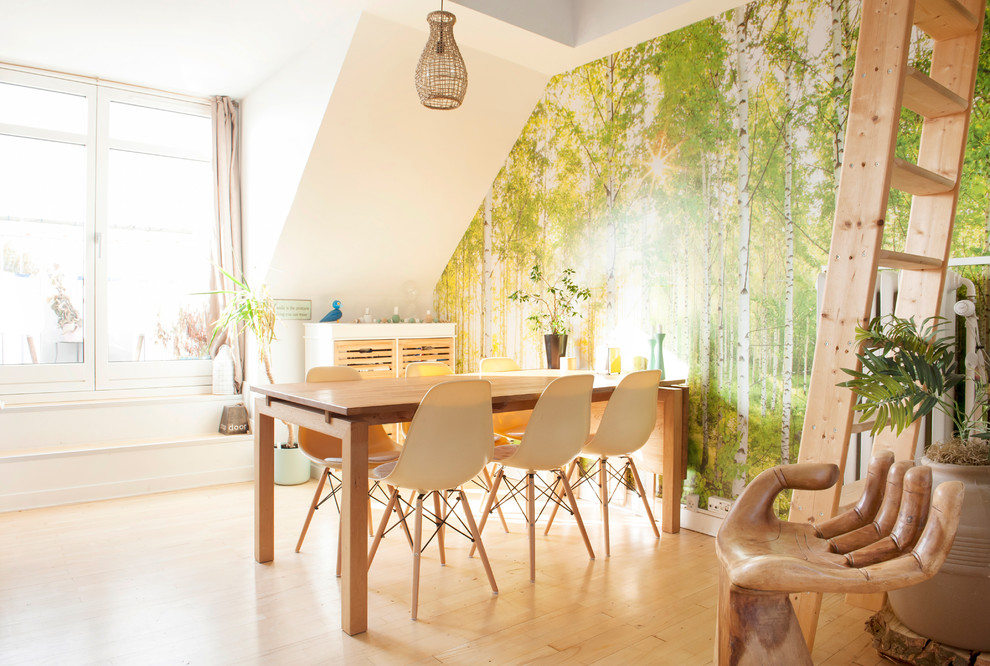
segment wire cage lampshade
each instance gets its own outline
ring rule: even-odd
[[[467,86],[467,71],[462,57],[453,36],[453,26],[456,20],[454,14],[443,10],[441,5],[441,10],[430,12],[427,17],[430,30],[429,38],[418,63],[415,76],[416,87],[421,103],[431,109],[447,110],[459,107],[463,101]]]

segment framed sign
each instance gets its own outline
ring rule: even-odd
[[[275,299],[275,304],[276,318],[282,320],[310,320],[312,317],[312,301],[299,299]]]

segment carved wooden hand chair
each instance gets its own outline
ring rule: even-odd
[[[780,521],[773,512],[774,499],[784,489],[823,490],[835,484],[840,472],[834,464],[802,464],[778,466],[760,474],[741,495],[718,533],[716,548],[720,566],[716,662],[721,665],[812,664],[811,658],[787,593],[796,592],[876,593],[909,586],[932,577],[942,565],[955,535],[964,490],[960,482],[942,483],[931,496],[931,469],[908,461],[893,463],[893,454],[885,450],[871,460],[865,492],[855,507],[818,525]]]

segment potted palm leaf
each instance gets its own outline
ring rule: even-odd
[[[568,268],[564,269],[556,281],[552,282],[546,277],[538,260],[530,269],[529,278],[534,287],[533,292],[516,291],[509,295],[509,299],[521,303],[532,303],[536,308],[527,318],[537,332],[543,331],[548,367],[558,369],[560,357],[566,355],[567,335],[569,331],[571,319],[580,315],[577,309],[577,303],[590,298],[590,289],[576,284],[573,279],[574,269]]]
[[[844,370],[853,378],[839,385],[850,388],[862,401],[856,406],[866,420],[875,416],[874,434],[889,426],[899,435],[910,424],[938,409],[953,421],[955,438],[928,446],[921,463],[932,467],[933,487],[947,480],[962,480],[967,488],[955,542],[941,571],[925,583],[889,593],[891,607],[900,620],[916,633],[943,644],[974,651],[990,651],[990,633],[987,629],[987,619],[990,615],[990,449],[988,445],[986,356],[982,349],[968,355],[966,364],[976,370],[974,404],[967,409],[946,396],[948,392],[966,379],[958,370],[954,336],[945,332],[947,321],[936,316],[917,324],[912,320],[889,315],[873,319],[867,328],[857,329],[857,341],[863,344],[857,356],[862,363],[862,371]]]
[[[266,285],[252,289],[244,277],[238,279],[228,272],[218,268],[225,278],[233,285],[232,289],[207,292],[211,294],[225,294],[231,298],[214,325],[210,347],[222,331],[233,328],[235,336],[248,329],[254,336],[257,343],[259,356],[270,384],[275,383],[272,370],[271,351],[272,342],[276,340],[275,329],[276,315],[274,302]],[[310,463],[300,452],[294,438],[294,425],[283,422],[287,429],[286,441],[275,446],[275,482],[281,485],[293,485],[305,482],[310,476]]]

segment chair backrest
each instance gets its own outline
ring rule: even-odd
[[[631,453],[642,447],[650,437],[656,423],[657,415],[658,388],[661,377],[661,370],[644,370],[630,373],[621,380],[609,400],[591,445],[597,453],[609,456]]]
[[[340,458],[342,454],[342,441],[335,437],[300,427],[298,434],[299,446],[303,454],[318,464],[328,458]],[[361,373],[352,367],[340,366],[316,366],[307,371],[306,381],[314,383],[363,380]],[[395,444],[381,425],[369,426],[369,455],[394,450]]]
[[[432,387],[423,398],[410,425],[409,432],[395,467],[387,478],[389,483],[400,487],[426,491],[452,489],[474,478],[493,456],[493,441],[491,427],[491,384],[483,380],[446,381]]]
[[[444,376],[454,373],[450,366],[444,363],[436,361],[421,361],[411,363],[406,366],[405,377],[434,376]]]
[[[506,463],[512,466],[535,470],[547,470],[561,467],[575,457],[587,442],[590,429],[590,410],[593,382],[592,374],[575,374],[557,378],[546,387],[531,414],[518,451]]]
[[[515,371],[521,369],[519,365],[514,359],[507,357],[490,357],[481,359],[479,370],[481,373],[490,372],[498,372]]]

